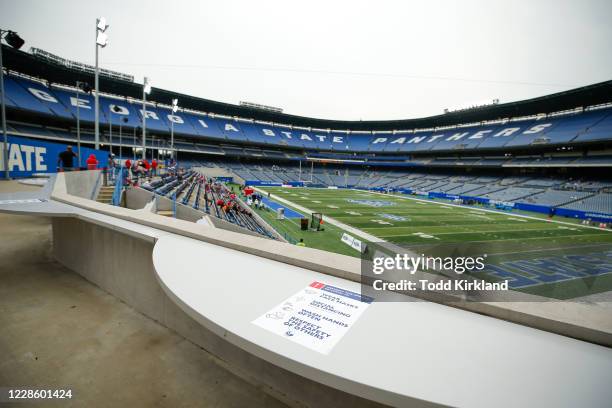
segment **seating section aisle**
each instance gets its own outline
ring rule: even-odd
[[[185,205],[202,212],[202,215],[207,214],[221,219],[271,239],[276,239],[270,232],[253,217],[253,212],[246,206],[224,185],[220,183],[211,183],[202,175],[194,171],[188,171],[183,174],[163,177],[153,181],[142,184],[142,188],[151,191],[156,194],[176,201],[177,205]]]

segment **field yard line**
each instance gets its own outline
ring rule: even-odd
[[[490,240],[468,241],[468,243],[481,243],[500,242],[520,240],[546,239],[555,238],[581,237],[595,236],[599,236],[601,235],[590,233],[584,233],[586,234],[581,234],[565,235],[557,237],[546,237],[538,236],[540,237],[520,238],[494,239]],[[415,244],[417,243],[411,242],[406,245]],[[397,235],[400,236],[407,236],[405,235]],[[452,244],[453,242],[448,243]]]
[[[426,234],[435,235],[443,235],[464,234],[470,234],[481,233],[488,234],[486,233],[509,232],[517,232],[516,228],[511,230],[493,230],[473,231],[451,232],[426,232]],[[559,229],[553,228],[546,228],[542,229],[536,228],[531,228],[527,229],[523,228],[519,231],[542,231],[540,232],[547,231],[559,231]],[[383,235],[386,236],[403,236],[404,234],[400,235],[394,234],[396,235]],[[405,227],[390,227],[393,228],[407,228]],[[543,238],[550,238],[548,237],[540,237]],[[376,226],[371,228],[377,228]],[[369,227],[364,229],[370,229]],[[591,233],[586,235],[592,235]]]
[[[327,222],[362,238],[368,241],[375,242],[385,241],[385,240],[370,234],[336,220],[331,217],[326,216],[326,222]],[[311,213],[316,212],[305,207],[301,206],[274,194],[270,194],[270,198],[281,202],[288,205],[292,206],[296,209],[305,213]],[[266,190],[261,190],[255,186],[255,189],[263,194],[267,194]]]
[[[487,209],[478,209],[478,211],[483,211],[495,214],[530,219],[538,221],[542,221],[574,226],[602,231],[612,232],[612,230],[606,229],[602,229],[598,227],[584,225],[554,220],[548,221],[544,219],[526,215],[518,214],[506,213],[498,211]],[[433,201],[408,197],[401,195],[391,195],[392,197],[396,197],[402,199],[415,201],[445,206],[450,206],[459,208],[463,208],[465,210],[473,210],[473,208],[455,204],[448,204],[440,203]],[[373,193],[378,194],[385,196],[390,196],[387,194],[379,193],[378,191]],[[356,189],[352,189],[350,190],[360,191]]]
[[[565,250],[581,248],[589,248],[593,246],[593,244],[589,245],[574,246],[566,247],[561,247],[541,249],[527,250],[521,250],[520,253],[537,252],[551,251],[560,250]],[[516,255],[516,252],[503,252],[499,253],[487,253],[487,256],[500,255]],[[599,244],[595,244],[595,246],[599,245],[601,246],[605,245],[606,246],[609,244],[603,243]]]

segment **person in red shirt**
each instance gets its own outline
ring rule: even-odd
[[[92,152],[86,161],[87,166],[88,170],[94,170],[97,168],[98,162],[98,161],[95,155]]]
[[[131,170],[132,164],[131,160],[129,158],[125,161],[124,165],[126,169],[126,173],[125,174],[128,179],[130,179],[132,178],[132,174]]]
[[[152,176],[156,176],[157,175],[157,171],[158,163],[156,160],[157,159],[153,159],[151,164],[152,172]]]
[[[146,173],[144,174],[148,176],[150,172],[150,164],[147,159],[143,159],[142,161],[144,168],[145,172]]]

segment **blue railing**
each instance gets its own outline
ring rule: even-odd
[[[112,201],[112,205],[119,206],[121,202],[121,196],[123,188],[124,177],[125,167],[120,167],[110,171],[115,171],[115,187],[113,192]]]

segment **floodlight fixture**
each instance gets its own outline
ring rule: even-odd
[[[101,17],[97,19],[97,29],[102,32],[106,31],[106,30],[109,26],[106,21],[105,17]]]
[[[144,93],[146,94],[150,94],[151,90],[151,86],[150,81],[148,77],[144,77]]]
[[[13,48],[16,49],[20,49],[23,45],[25,42],[16,32],[12,31],[8,31],[5,37],[6,42]]]
[[[103,32],[98,32],[96,39],[96,44],[101,47],[105,47],[108,43],[108,35]]]

